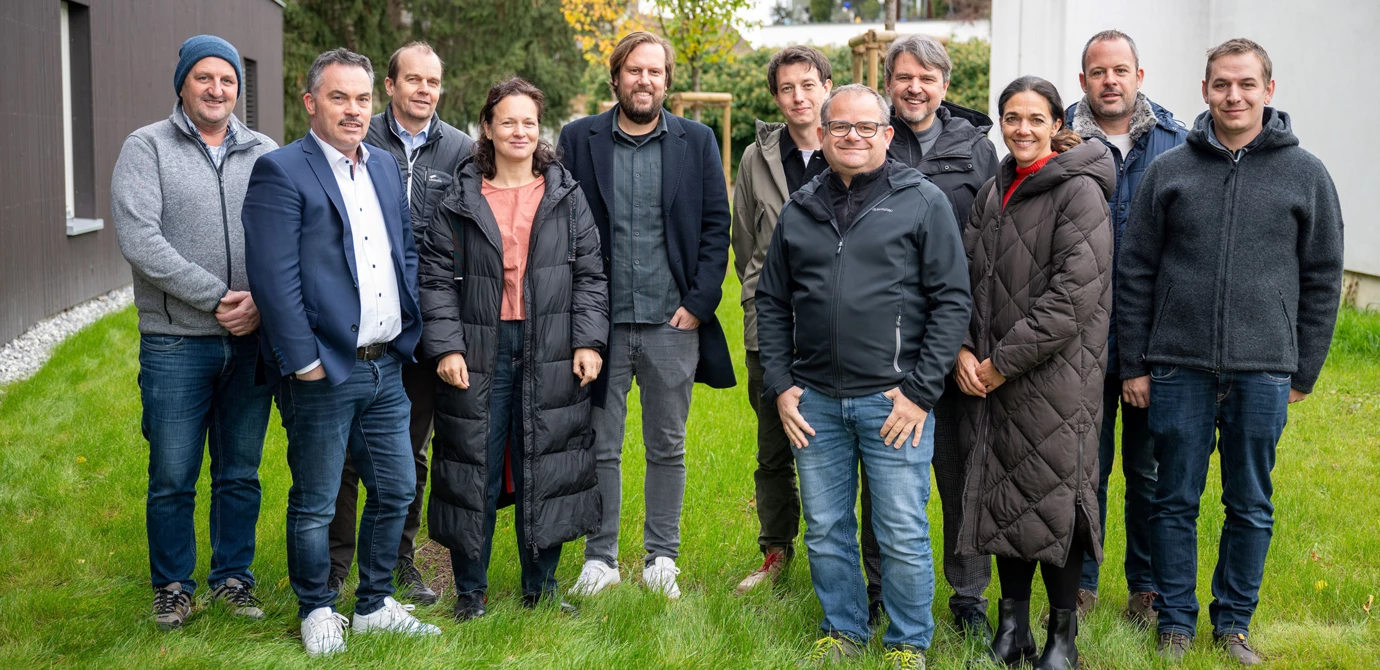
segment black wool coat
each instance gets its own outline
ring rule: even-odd
[[[525,469],[524,511],[529,541],[540,549],[555,546],[597,530],[601,517],[601,502],[596,484],[589,386],[582,388],[572,371],[575,348],[605,349],[608,330],[608,287],[599,254],[599,237],[581,192],[570,174],[557,162],[545,170],[545,193],[533,222],[522,296],[525,306],[521,422]],[[497,357],[497,338],[504,282],[501,236],[493,213],[481,193],[481,176],[472,158],[463,160],[419,246],[423,319],[422,354],[433,361],[454,352],[464,353],[470,376],[470,389],[458,389],[438,379],[428,521],[431,538],[478,561],[486,537],[484,526],[488,467],[487,447],[490,431],[507,429],[489,421],[489,395]],[[456,281],[454,230],[462,231],[463,280]]]

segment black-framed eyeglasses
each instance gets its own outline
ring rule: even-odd
[[[865,121],[853,123],[842,121],[830,121],[826,127],[829,134],[835,137],[843,138],[847,136],[851,130],[855,130],[860,138],[871,138],[877,135],[882,125],[881,123]]]

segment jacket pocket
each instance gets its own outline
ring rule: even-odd
[[[1287,303],[1283,295],[1282,291],[1277,291],[1279,295],[1282,315],[1285,327],[1288,332],[1288,340],[1293,357],[1297,357],[1298,351],[1296,337],[1296,330],[1292,320],[1289,315]]]
[[[1146,345],[1146,353],[1152,350],[1161,326],[1165,320],[1166,312],[1170,298],[1174,289],[1174,284],[1171,283],[1166,290],[1164,297],[1161,300],[1158,308],[1156,312],[1153,316],[1154,322],[1154,326]]]

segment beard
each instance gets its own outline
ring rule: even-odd
[[[654,91],[642,90],[653,94],[653,101],[645,108],[637,108],[633,95],[640,90],[634,89],[626,92],[619,90],[617,94],[618,101],[621,112],[632,122],[640,125],[650,123],[658,117],[666,97],[665,91],[660,96],[656,96]]]
[[[1095,97],[1089,95],[1089,101],[1095,117],[1106,119],[1123,119],[1132,113],[1137,96],[1133,94],[1128,96],[1123,92],[1117,103],[1104,103],[1099,96]]]

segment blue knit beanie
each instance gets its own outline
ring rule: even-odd
[[[235,70],[238,84],[237,97],[243,92],[243,73],[241,60],[236,48],[224,39],[211,35],[199,35],[187,39],[182,45],[179,51],[179,60],[174,75],[174,89],[179,96],[186,76],[197,62],[207,57],[218,57],[230,63]]]

